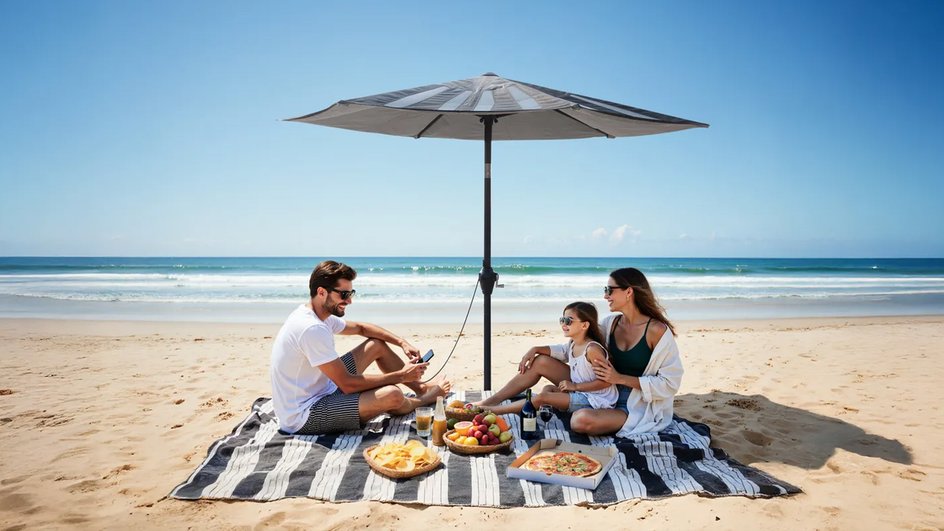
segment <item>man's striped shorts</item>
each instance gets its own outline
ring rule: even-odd
[[[360,393],[345,394],[339,389],[333,393],[320,399],[310,407],[309,417],[304,426],[294,433],[300,435],[319,435],[360,429],[364,426],[361,424],[358,405]],[[340,358],[349,372],[353,374],[357,374],[353,353],[349,352]]]

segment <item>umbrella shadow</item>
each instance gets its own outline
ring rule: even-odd
[[[761,395],[745,395],[715,390],[706,394],[689,394],[677,396],[675,404],[675,414],[687,419],[707,424],[711,429],[712,445],[723,449],[732,457],[746,464],[761,462],[778,462],[808,469],[818,469],[825,465],[838,449],[901,464],[913,464],[913,457],[909,448],[897,440],[870,433],[848,421],[773,402]],[[855,408],[848,407],[843,410],[851,415],[857,412]]]

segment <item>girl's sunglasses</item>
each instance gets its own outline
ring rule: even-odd
[[[569,316],[564,316],[559,318],[559,322],[561,325],[565,325],[569,326],[575,321],[581,322],[579,320]]]

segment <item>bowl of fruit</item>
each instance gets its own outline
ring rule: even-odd
[[[454,429],[447,432],[444,436],[444,442],[451,452],[467,455],[485,454],[509,448],[513,442],[513,436],[506,421],[493,413],[476,414],[471,421],[461,421],[456,423]]]
[[[457,419],[460,421],[472,421],[476,415],[483,414],[483,415],[487,412],[479,406],[469,403],[464,403],[458,400],[454,400],[448,404],[445,411],[447,418],[453,419]]]

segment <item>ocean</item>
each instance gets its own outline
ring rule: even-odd
[[[493,322],[552,322],[569,301],[588,300],[605,309],[602,293],[609,270],[630,266],[642,269],[673,320],[791,317],[907,315],[944,314],[944,259],[775,259],[721,258],[586,258],[504,257],[492,259],[502,287],[493,294]],[[65,257],[0,257],[0,317],[166,320],[237,322],[278,322],[299,303],[306,301],[308,275],[320,258],[278,257],[179,258]],[[481,258],[431,257],[339,257],[358,271],[355,300],[348,310],[349,320],[444,323],[462,322],[475,289]],[[481,322],[481,292],[472,306],[471,322]]]

